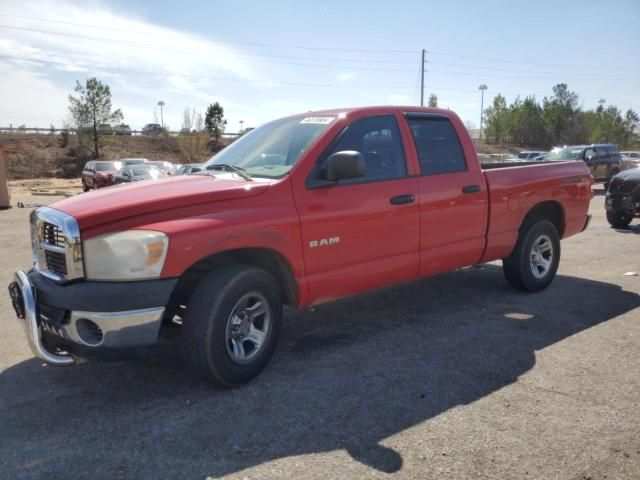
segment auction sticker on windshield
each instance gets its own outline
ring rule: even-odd
[[[336,117],[330,116],[326,116],[324,117],[318,116],[316,117],[306,117],[299,123],[304,124],[328,124],[332,122],[335,118]]]

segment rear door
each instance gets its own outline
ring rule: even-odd
[[[418,271],[419,223],[418,187],[416,178],[408,176],[403,142],[396,115],[389,114],[362,118],[349,124],[320,157],[309,175],[303,188],[295,188],[294,195],[300,218],[306,275],[312,304],[414,279]],[[363,154],[366,164],[366,173],[364,177],[340,181],[328,186],[322,178],[322,168],[327,158],[333,153],[346,150],[356,150]]]
[[[420,275],[425,276],[443,272],[478,262],[482,255],[485,245],[486,225],[488,214],[488,197],[485,180],[475,155],[471,158],[466,157],[455,128],[450,119],[444,115],[419,113],[406,115],[420,162],[421,175],[417,178],[420,195]]]

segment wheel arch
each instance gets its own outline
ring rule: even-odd
[[[564,235],[565,227],[565,214],[564,209],[560,203],[556,201],[545,201],[532,206],[522,220],[519,230],[520,231],[528,224],[535,221],[544,220],[550,221],[556,228],[561,239]]]
[[[184,271],[174,289],[168,302],[170,311],[168,315],[172,317],[176,310],[179,310],[181,305],[187,305],[190,297],[197,285],[207,274],[224,265],[242,264],[255,266],[264,270],[271,274],[282,288],[284,304],[294,307],[298,304],[299,295],[297,283],[290,264],[283,255],[276,251],[268,248],[257,247],[255,248],[243,248],[224,251],[210,255],[199,260]]]

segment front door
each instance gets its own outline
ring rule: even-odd
[[[317,303],[413,279],[418,273],[419,219],[418,187],[416,178],[408,177],[402,140],[395,115],[383,115],[356,120],[345,129],[331,147],[322,156],[307,180],[306,188],[295,191],[295,200],[300,216],[306,274],[312,303]],[[334,152],[356,149],[365,157],[366,172],[363,177],[340,181],[329,186],[320,186],[323,161]]]

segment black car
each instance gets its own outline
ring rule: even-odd
[[[623,170],[623,164],[622,157],[616,145],[608,144],[593,144],[591,145],[582,145],[558,147],[555,148],[545,156],[545,161],[581,160],[585,161],[595,181],[604,182],[605,189],[613,177]]]
[[[618,228],[625,228],[630,224],[634,217],[640,216],[640,168],[636,168],[623,171],[618,174],[612,179],[607,192],[605,204],[607,219],[612,226]]]
[[[145,180],[158,179],[166,176],[161,170],[153,166],[143,164],[139,165],[125,166],[114,176],[114,183],[118,184],[121,183],[133,182]]]

